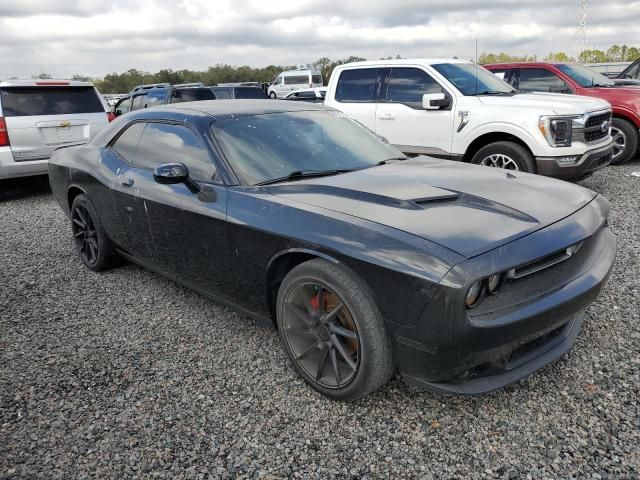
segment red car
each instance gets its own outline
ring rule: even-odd
[[[613,157],[612,163],[623,163],[632,159],[638,153],[640,121],[640,87],[634,86],[620,86],[604,76],[582,65],[573,63],[558,63],[536,62],[534,63],[517,63],[486,65],[483,66],[502,78],[520,91],[563,93],[595,97],[606,100],[612,105],[613,113],[613,119],[611,131],[614,141]]]

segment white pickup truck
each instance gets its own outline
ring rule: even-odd
[[[611,123],[611,106],[605,101],[595,98],[544,93],[521,93],[488,71],[470,62],[456,59],[403,59],[351,63],[336,67],[331,76],[324,103],[341,111],[369,128],[408,155],[426,155],[470,162],[482,165],[541,174],[566,179],[580,178],[610,163],[612,154]]]

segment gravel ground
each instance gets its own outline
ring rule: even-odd
[[[99,275],[83,268],[72,251],[69,225],[45,185],[29,179],[5,191],[7,197],[0,206],[0,478],[491,478],[640,478],[640,350],[638,266],[640,262],[640,179],[628,175],[640,167],[637,162],[604,170],[582,184],[606,195],[613,205],[610,223],[619,240],[618,265],[599,301],[589,309],[585,326],[575,348],[562,360],[518,384],[482,397],[464,398],[441,396],[408,388],[397,378],[364,400],[351,404],[329,402],[304,385],[288,364],[275,331],[254,325],[250,320],[131,264]]]

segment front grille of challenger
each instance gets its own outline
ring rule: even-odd
[[[609,134],[609,129],[602,130],[602,124],[605,122],[611,122],[612,114],[609,112],[601,114],[595,115],[588,118],[585,124],[584,131],[584,138],[585,142],[590,143],[596,142],[608,136]]]
[[[500,315],[502,310],[511,308],[557,290],[582,274],[589,266],[589,259],[597,245],[600,231],[592,236],[571,246],[572,250],[569,255],[567,248],[511,269],[507,274],[507,280],[497,295],[485,297],[481,303],[469,312],[470,317],[477,319],[488,320],[495,315]]]

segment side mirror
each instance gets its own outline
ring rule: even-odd
[[[563,94],[572,93],[572,92],[569,88],[565,87],[550,87],[549,92],[552,93],[559,93]]]
[[[423,94],[422,99],[422,108],[426,110],[435,110],[448,107],[450,105],[450,101],[444,93],[433,93],[429,94]]]
[[[118,117],[122,115],[122,111],[118,109],[114,112],[115,117]]]
[[[175,184],[184,183],[189,177],[189,172],[187,167],[181,163],[169,163],[167,164],[163,164],[156,167],[153,172],[153,176],[155,181],[160,184]]]
[[[189,170],[183,163],[168,163],[167,164],[163,164],[156,167],[153,172],[153,178],[158,184],[168,185],[184,183],[187,188],[193,193],[196,194],[201,191],[201,187],[195,182],[189,178]]]

